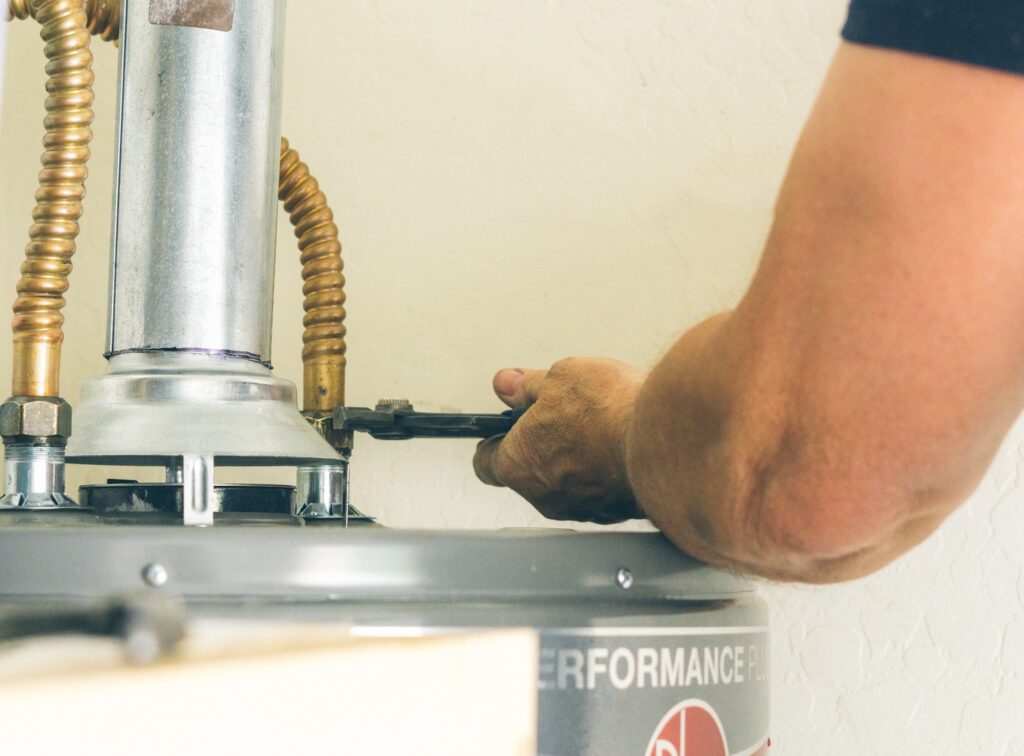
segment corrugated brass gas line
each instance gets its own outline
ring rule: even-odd
[[[87,29],[90,34],[97,36],[106,41],[116,41],[119,35],[120,11],[120,0],[84,0],[84,8],[87,18]],[[25,19],[31,17],[36,18],[37,9],[42,3],[29,0],[8,0],[8,18]]]
[[[92,132],[93,71],[84,0],[15,0],[10,7],[11,14],[22,19],[31,13],[39,21],[46,54],[47,88],[44,147],[32,223],[13,310],[14,362],[12,392],[14,396],[54,397],[59,395],[60,350],[63,339],[63,310],[82,208]]]
[[[336,407],[344,404],[346,352],[345,335],[345,301],[343,267],[338,230],[324,194],[306,165],[285,138],[281,141],[279,196],[294,228],[301,256],[305,315],[302,356],[304,368],[304,411],[312,413],[329,413]]]
[[[90,33],[117,43],[121,0],[8,0],[10,18],[35,18],[41,23],[48,61],[46,134],[40,185],[15,308],[13,392],[14,396],[58,396],[59,372],[64,300],[81,213],[92,120],[92,56],[88,46]],[[326,414],[344,403],[345,365],[344,278],[338,230],[325,195],[295,151],[282,138],[279,196],[295,230],[301,255],[305,314],[303,342],[304,388],[303,410],[312,414]]]

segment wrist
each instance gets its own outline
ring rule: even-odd
[[[631,449],[634,443],[634,434],[637,400],[643,385],[642,383],[635,392],[626,412],[623,413],[619,427],[617,450],[617,459],[623,493],[623,513],[624,519],[648,519],[640,503],[630,475],[630,469]]]

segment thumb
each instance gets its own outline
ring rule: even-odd
[[[517,369],[504,369],[497,372],[493,379],[493,388],[497,396],[510,407],[514,408],[531,405],[536,401],[548,371],[515,368]]]

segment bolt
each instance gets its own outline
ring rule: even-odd
[[[617,585],[624,590],[629,588],[633,585],[634,577],[631,571],[626,568],[620,568],[617,572],[615,578]]]
[[[150,586],[154,588],[160,588],[166,584],[168,580],[168,573],[165,567],[159,563],[152,563],[143,568],[142,575],[144,581]]]

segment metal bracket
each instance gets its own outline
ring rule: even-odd
[[[183,454],[182,459],[183,485],[183,520],[185,525],[202,526],[212,525],[214,520],[214,460],[213,456],[194,454]]]

